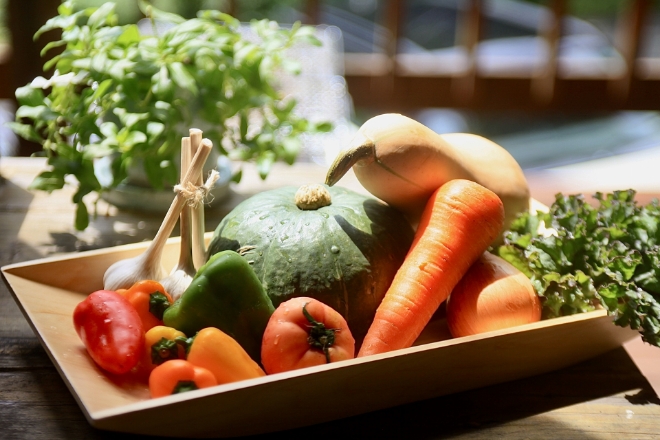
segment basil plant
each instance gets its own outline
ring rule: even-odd
[[[204,133],[223,154],[237,161],[255,161],[261,178],[265,179],[275,160],[293,164],[301,144],[300,135],[327,131],[332,127],[326,122],[313,122],[296,114],[296,101],[277,92],[277,77],[284,72],[295,74],[301,66],[286,57],[286,49],[295,44],[321,44],[314,36],[314,28],[297,24],[285,29],[271,20],[251,21],[251,32],[245,33],[235,18],[215,10],[199,11],[196,18],[187,20],[178,15],[158,10],[145,1],[140,1],[141,10],[150,21],[153,32],[140,32],[137,24],[119,25],[114,3],[108,2],[97,8],[76,9],[72,1],[65,1],[35,36],[54,29],[61,29],[61,39],[47,44],[42,54],[56,52],[44,65],[44,71],[54,72],[50,78],[38,77],[29,84],[16,90],[19,107],[11,127],[19,136],[42,145],[49,167],[34,180],[32,188],[49,191],[61,189],[75,178],[78,186],[72,200],[77,205],[75,227],[81,231],[89,225],[89,211],[83,198],[90,193],[100,194],[125,180],[130,165],[141,164],[152,187],[160,189],[176,183],[178,175],[175,159],[179,154],[182,136],[186,136],[189,128],[203,125]],[[108,156],[112,158],[112,183],[104,187],[94,174],[94,160]],[[240,179],[240,169],[233,178]]]

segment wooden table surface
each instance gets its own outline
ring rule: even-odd
[[[660,372],[660,350],[647,346],[636,340],[626,346],[579,364],[547,374],[374,412],[286,433],[289,438],[376,437],[428,438],[585,439],[651,439],[660,437],[660,401],[652,385]],[[73,206],[70,202],[71,189],[49,194],[27,190],[32,178],[46,166],[44,160],[28,158],[0,158],[0,176],[6,180],[0,187],[0,266],[64,253],[81,251],[152,239],[162,217],[120,211],[99,201],[96,215],[87,231],[79,232],[73,228]],[[114,438],[115,434],[94,429],[90,426],[4,284],[0,282],[0,437],[4,439]],[[660,195],[660,180],[650,164],[660,163],[660,151],[654,151],[614,159],[528,174],[533,196],[545,203],[551,203],[555,192],[595,192],[632,187],[640,190],[639,199],[644,202]],[[293,167],[277,166],[265,182],[258,180],[254,169],[246,169],[241,184],[234,186],[229,199],[220,208],[207,212],[206,229],[212,230],[223,215],[240,201],[258,191],[283,185],[322,181],[326,169],[312,164],[298,164]],[[340,184],[365,192],[353,176],[349,175]],[[322,411],[323,396],[319,396],[317,404]],[[264,435],[256,438],[271,438],[275,436]]]

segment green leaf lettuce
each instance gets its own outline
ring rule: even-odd
[[[626,190],[608,194],[596,193],[593,204],[588,203],[582,195],[568,195],[557,194],[549,212],[524,213],[519,216],[505,235],[504,243],[493,251],[526,274],[543,300],[543,316],[549,318],[584,312],[603,307],[613,316],[615,324],[639,330],[644,341],[660,347],[660,208],[656,200],[642,207],[635,200],[635,190]]]

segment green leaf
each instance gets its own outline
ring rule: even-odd
[[[326,122],[320,122],[315,124],[314,127],[314,131],[321,133],[324,133],[329,132],[333,130],[334,126],[332,122]]]
[[[15,95],[19,103],[24,106],[30,106],[34,107],[37,106],[44,105],[44,101],[45,97],[42,89],[34,87],[27,85],[16,89]]]
[[[275,160],[275,154],[271,151],[265,151],[260,153],[256,161],[257,169],[260,176],[262,180],[265,180],[269,173]]]
[[[234,60],[237,65],[246,65],[255,64],[257,60],[261,58],[262,53],[258,47],[254,44],[242,41],[236,45],[235,51]]]
[[[231,181],[235,183],[240,183],[242,176],[243,171],[242,168],[241,168],[234,172],[231,178]]]
[[[43,48],[40,53],[42,57],[46,55],[49,51],[55,48],[58,48],[66,45],[66,43],[67,42],[59,40],[61,41],[52,41],[47,43]]]
[[[112,24],[116,21],[116,17],[114,13],[115,7],[115,2],[107,2],[104,3],[90,15],[89,19],[87,24],[92,28],[98,28],[108,24]]]
[[[15,133],[19,136],[29,141],[39,143],[43,140],[41,137],[31,124],[24,124],[16,122],[8,122],[4,124],[11,129]]]
[[[105,157],[110,155],[116,152],[116,147],[110,143],[106,142],[96,143],[88,144],[85,149],[83,153],[83,158],[87,160],[91,160],[97,158]]]
[[[146,134],[140,131],[130,131],[124,140],[125,145],[129,146],[133,146],[147,141],[147,137]]]
[[[24,105],[18,108],[16,112],[16,118],[18,119],[25,118],[34,120],[49,121],[53,121],[57,119],[58,115],[45,105],[41,105],[33,107]]]
[[[156,8],[147,1],[143,0],[139,0],[138,5],[140,9],[146,16],[154,19],[160,21],[168,23],[172,23],[176,24],[185,22],[185,19],[179,15],[172,13],[167,12]]]
[[[104,97],[110,90],[113,84],[113,80],[107,79],[97,85],[93,95],[92,96],[92,100],[96,101]]]
[[[152,87],[151,89],[155,96],[164,96],[170,94],[174,88],[174,84],[170,77],[169,71],[166,66],[161,66],[158,72],[152,78]]]
[[[65,181],[64,176],[60,174],[53,171],[44,171],[37,175],[33,180],[29,186],[29,189],[34,189],[46,191],[50,192],[54,190],[61,189],[64,187]]]
[[[76,229],[81,231],[86,229],[89,224],[89,214],[86,206],[83,201],[76,203],[76,208],[75,219],[74,224]]]
[[[116,41],[117,44],[123,47],[129,47],[140,43],[141,37],[138,26],[132,24],[124,27],[122,32],[120,36]]]
[[[248,115],[244,112],[240,112],[239,115],[239,128],[240,138],[243,142],[247,140],[247,133],[249,125],[248,119]]]
[[[106,139],[107,138],[116,138],[118,132],[118,128],[115,122],[107,121],[103,122],[100,126],[100,131]]]
[[[149,113],[131,113],[122,108],[114,108],[114,114],[118,116],[122,124],[126,127],[132,127],[143,121],[147,120],[149,117]]]
[[[302,144],[299,138],[286,138],[282,141],[283,153],[283,158],[285,162],[289,164],[293,164],[300,151]]]
[[[159,122],[148,122],[147,127],[147,133],[149,137],[154,138],[159,136],[164,133],[166,128],[165,125]]]
[[[43,34],[49,31],[57,29],[65,29],[71,27],[82,14],[84,14],[84,11],[81,11],[76,14],[70,14],[68,10],[64,13],[60,12],[61,15],[56,16],[51,18],[42,26],[38,29],[34,36],[35,41]]]
[[[129,60],[125,59],[118,60],[109,60],[108,66],[107,73],[115,79],[119,81],[123,81],[128,76],[132,74],[135,63]]]
[[[194,78],[187,70],[182,63],[178,62],[174,62],[167,66],[171,77],[175,84],[181,88],[190,92],[194,95],[198,95],[198,89]]]
[[[231,28],[236,29],[240,26],[240,21],[228,14],[215,10],[205,10],[198,12],[198,17],[207,20],[223,22],[227,26]]]
[[[96,53],[91,59],[91,64],[90,69],[94,71],[102,73],[106,71],[106,67],[110,62],[108,58],[106,53]]]
[[[510,244],[506,244],[498,247],[496,251],[498,256],[502,258],[524,273],[528,278],[532,278],[534,271],[530,267],[527,260],[524,255],[520,248]]]

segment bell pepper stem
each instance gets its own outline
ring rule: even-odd
[[[181,380],[183,381],[178,381],[172,393],[173,394],[177,394],[189,391],[191,391],[199,389],[195,381],[191,381]]]
[[[175,338],[175,341],[178,345],[183,346],[187,355],[189,352],[196,335],[188,338],[184,337],[179,337]]]
[[[162,320],[164,312],[170,305],[169,301],[165,294],[159,291],[157,291],[149,294],[149,312],[154,315],[157,319]]]
[[[151,350],[151,360],[154,365],[159,365],[170,359],[177,359],[178,350],[178,346],[176,342],[163,337],[156,343],[152,345]]]

